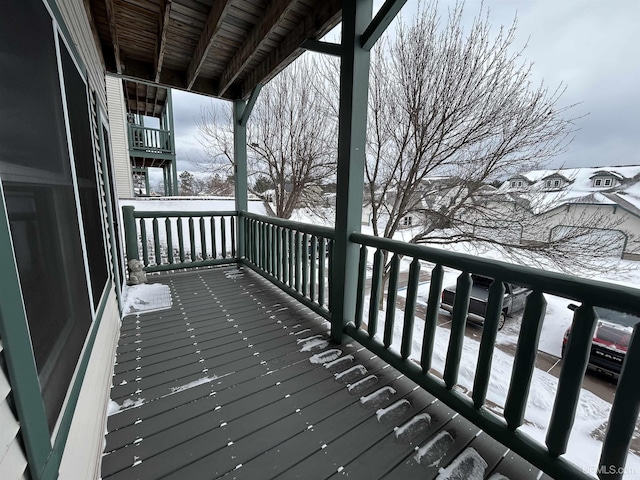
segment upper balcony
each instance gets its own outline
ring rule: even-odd
[[[172,133],[169,129],[163,129],[147,127],[131,123],[128,123],[128,129],[129,147],[131,156],[138,156],[163,158],[175,154],[171,139]]]

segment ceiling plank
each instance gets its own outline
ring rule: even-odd
[[[318,0],[312,13],[305,16],[304,21],[299,23],[296,27],[267,57],[256,69],[252,71],[244,81],[239,93],[241,98],[246,98],[257,83],[266,83],[303,52],[301,46],[305,40],[321,38],[340,22],[342,2],[338,0]]]
[[[166,0],[160,5],[159,30],[159,34],[157,42],[158,48],[156,59],[155,72],[155,83],[159,82],[165,53],[167,33],[168,29],[172,4],[172,0]]]
[[[295,2],[288,0],[277,0],[270,3],[267,10],[259,23],[255,25],[240,48],[226,67],[221,76],[219,86],[219,95],[222,97],[227,90],[250,61],[260,47],[266,40],[282,19],[288,14]]]
[[[201,35],[197,44],[189,66],[187,72],[187,89],[190,90],[197,77],[216,36],[218,34],[224,18],[230,6],[231,1],[221,0],[216,0],[209,13]]]
[[[107,17],[107,20],[112,39],[113,46],[117,73],[122,75],[123,71],[123,66],[121,58],[117,30],[115,15],[114,11],[113,0],[105,0],[105,5]]]

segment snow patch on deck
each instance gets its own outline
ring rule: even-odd
[[[382,422],[395,420],[406,414],[411,407],[411,403],[406,399],[402,399],[385,408],[382,408],[376,411],[376,415],[379,422]]]
[[[298,344],[304,343],[303,347],[301,348],[300,352],[306,352],[319,349],[325,349],[329,345],[328,341],[319,336],[321,338],[312,338],[305,341],[298,340]]]
[[[367,374],[368,372],[366,368],[362,365],[356,365],[342,372],[334,374],[335,381],[342,381],[346,383],[354,381],[354,380]]]
[[[139,407],[145,403],[145,398],[139,398],[135,400],[131,399],[126,399],[121,405],[111,399],[108,404],[107,417],[121,412],[126,410]]]
[[[478,452],[474,448],[468,447],[458,456],[453,460],[449,466],[441,470],[435,480],[483,480],[485,472],[488,465]]]
[[[386,386],[368,395],[361,397],[360,400],[361,405],[367,407],[377,407],[389,400],[396,392],[396,390],[389,386]]]
[[[417,415],[416,415],[404,424],[399,427],[395,427],[394,430],[395,435],[398,440],[407,440],[414,437],[419,432],[429,427],[431,423],[431,416],[427,413],[422,413]]]
[[[376,384],[379,380],[376,375],[370,375],[352,384],[349,384],[347,388],[350,394],[358,394]]]
[[[342,351],[337,349],[331,349],[312,356],[309,360],[312,364],[323,364],[327,362],[330,362],[335,360],[342,355]]]
[[[423,446],[419,448],[414,458],[420,464],[430,467],[438,466],[444,456],[450,449],[454,445],[455,441],[453,437],[449,432],[445,431],[446,432],[441,432]]]
[[[125,286],[123,293],[123,316],[139,313],[148,313],[167,309],[172,306],[172,300],[169,286],[158,283],[145,284],[129,286]]]

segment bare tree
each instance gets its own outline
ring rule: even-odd
[[[323,104],[328,97],[321,92],[324,86],[316,73],[316,66],[303,56],[282,72],[263,88],[253,110],[247,126],[248,160],[249,174],[263,180],[267,178],[273,189],[263,190],[264,182],[260,182],[259,188],[253,189],[254,182],[250,182],[250,191],[262,198],[268,213],[283,218],[289,218],[295,209],[317,203],[322,192],[321,184],[334,176],[337,140],[337,128],[335,115],[326,115],[326,108]],[[221,112],[212,108],[203,112],[198,127],[198,139],[203,144],[210,160],[209,169],[229,168],[233,161],[231,116],[229,111]]]

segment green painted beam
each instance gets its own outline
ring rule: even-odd
[[[40,479],[47,460],[52,449],[43,399],[41,394],[38,376],[29,330],[11,236],[9,220],[4,200],[4,193],[0,181],[0,288],[2,292],[0,296],[0,336],[2,340],[8,375],[12,393],[14,399],[30,472],[33,479]]]
[[[247,153],[247,135],[246,122],[242,124],[243,115],[247,109],[247,103],[242,100],[234,100],[233,106],[234,146],[234,173],[235,207],[237,212],[246,212],[248,208]],[[245,233],[244,222],[238,222],[238,243],[237,254],[238,258],[243,258],[246,254],[244,246]]]
[[[356,0],[343,3],[342,28],[342,58],[340,74],[340,90],[336,210],[335,223],[335,241],[333,247],[333,267],[331,271],[331,338],[338,343],[342,342],[344,325],[355,319],[358,277],[359,246],[349,240],[350,234],[360,231],[363,194],[368,92],[370,56],[368,51],[360,48],[360,37],[370,22],[373,7],[372,0]]]
[[[362,36],[361,41],[362,48],[369,51],[374,45],[403,7],[407,0],[386,0]]]
[[[311,51],[330,55],[340,57],[342,54],[342,45],[334,43],[311,39],[307,39],[301,44],[301,48]]]

